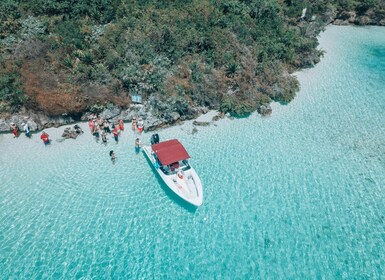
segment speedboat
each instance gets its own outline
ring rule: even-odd
[[[183,145],[176,139],[159,142],[159,136],[155,133],[151,139],[151,146],[143,146],[143,150],[149,160],[167,186],[176,194],[181,198],[192,205],[199,206],[203,204],[203,193],[201,180],[194,169],[188,161],[190,157]]]

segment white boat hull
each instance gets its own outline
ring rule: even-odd
[[[192,166],[187,170],[183,171],[183,176],[179,177],[176,173],[169,175],[165,174],[157,163],[155,158],[152,152],[152,148],[149,146],[144,146],[143,149],[147,157],[158,173],[167,186],[176,194],[181,198],[187,202],[193,205],[197,206],[201,206],[203,202],[203,192],[201,180]]]

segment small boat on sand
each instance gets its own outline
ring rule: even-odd
[[[203,193],[202,184],[200,179],[193,167],[189,164],[188,160],[190,157],[183,145],[176,139],[159,142],[159,136],[155,133],[151,138],[151,146],[143,146],[143,150],[146,155],[162,179],[171,190],[181,198],[192,205],[199,206],[203,204]]]

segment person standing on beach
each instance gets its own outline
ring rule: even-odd
[[[19,136],[18,132],[19,134],[19,130],[15,123],[11,123],[10,125],[10,129],[14,136],[14,138],[18,137]]]
[[[107,134],[104,130],[101,135],[102,140],[103,144],[105,144],[106,146],[107,142]]]
[[[104,121],[104,125],[103,128],[104,126],[104,131],[107,133],[111,133],[110,126],[107,120]]]
[[[98,124],[97,123],[94,127],[93,135],[95,138],[96,142],[99,142],[100,136],[100,129]]]
[[[45,145],[51,144],[50,143],[49,135],[44,131],[43,131],[40,138],[41,138],[41,139]]]
[[[22,123],[23,129],[25,133],[26,137],[31,138],[31,135],[29,127],[27,123],[23,123],[23,125]]]
[[[113,135],[116,142],[116,144],[118,144],[119,138],[119,131],[120,133],[118,126],[115,126],[113,130]]]
[[[142,133],[144,126],[144,122],[142,118],[140,117],[137,123],[138,132],[141,133]]]
[[[132,124],[131,122],[132,126],[132,130],[135,131],[137,127],[137,121],[135,115],[132,119]]]
[[[95,123],[93,119],[90,119],[88,123],[89,128],[92,134],[94,133],[94,131]]]
[[[120,131],[124,131],[124,122],[121,118],[119,121],[119,127]]]

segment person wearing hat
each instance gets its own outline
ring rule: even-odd
[[[15,123],[11,122],[10,127],[11,132],[13,133],[14,137],[15,138],[19,136],[18,133],[19,130]]]

